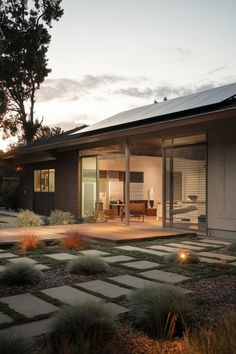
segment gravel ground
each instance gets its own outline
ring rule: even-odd
[[[16,286],[10,285],[12,286],[1,284],[0,289],[0,297],[2,297],[20,294],[28,292],[31,292],[43,289],[47,289],[53,287],[74,284],[94,280],[103,279],[114,276],[118,275],[127,274],[128,270],[113,266],[110,266],[109,272],[104,272],[100,274],[92,275],[78,275],[72,274],[65,270],[65,268],[62,264],[61,266],[55,269],[48,270],[43,272],[42,279],[37,284],[33,285]]]

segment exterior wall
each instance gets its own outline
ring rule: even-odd
[[[208,129],[208,224],[209,234],[214,236],[227,237],[236,239],[236,119],[232,120],[228,120],[212,123]]]
[[[78,218],[79,214],[79,168],[79,155],[78,151],[71,151],[69,152],[65,152],[58,154],[56,166],[55,191],[56,189],[55,198],[55,208],[65,211],[69,211]]]
[[[57,160],[23,165],[20,174],[20,207],[23,209],[30,209],[42,215],[49,215],[50,211],[54,209],[60,209],[64,211],[69,211],[78,217],[79,192],[78,189],[78,152],[73,151],[58,154]],[[34,192],[34,169],[55,169],[55,193],[45,192]]]

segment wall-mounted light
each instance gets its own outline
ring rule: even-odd
[[[22,171],[22,166],[17,165],[19,166],[16,167],[16,171],[18,172]]]

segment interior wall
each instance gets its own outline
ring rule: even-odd
[[[144,172],[143,195],[144,199],[148,199],[148,191],[152,186],[154,189],[154,200],[155,204],[158,203],[162,203],[162,157],[136,156],[130,156],[130,171],[137,172]],[[99,160],[99,169],[102,170],[125,171],[125,158],[117,158],[114,159]]]
[[[235,120],[225,120],[211,125],[208,130],[208,228],[212,230],[211,234],[216,235],[215,230],[223,230],[236,232],[236,121]],[[221,235],[218,232],[217,235]]]

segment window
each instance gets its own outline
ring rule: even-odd
[[[35,170],[34,173],[34,192],[55,192],[55,169],[46,169],[42,170]]]

